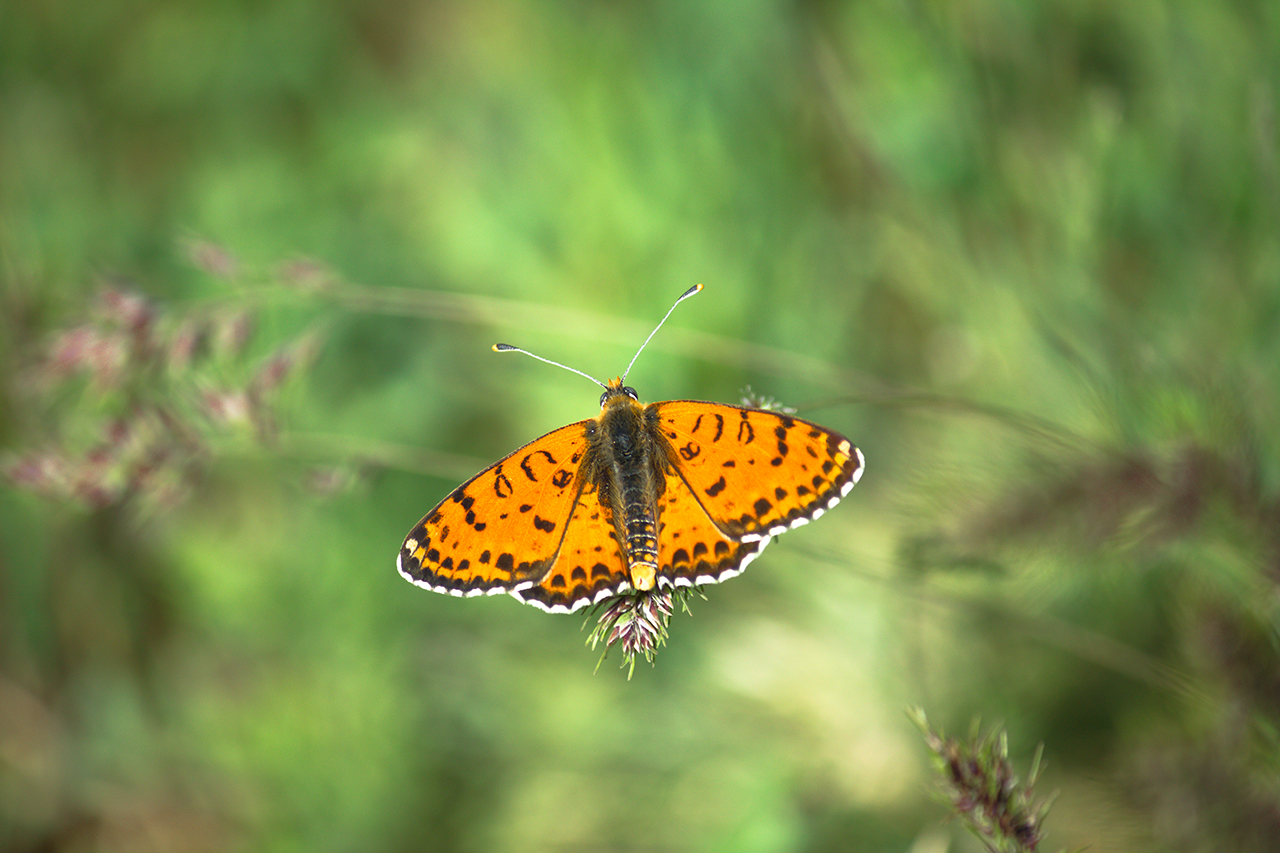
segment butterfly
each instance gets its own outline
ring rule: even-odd
[[[559,428],[527,444],[458,486],[411,530],[401,548],[396,567],[405,580],[432,591],[466,597],[506,593],[549,612],[566,613],[624,594],[720,582],[740,574],[776,535],[820,517],[849,492],[864,472],[862,452],[839,433],[778,411],[683,399],[642,405],[635,390],[623,383],[631,364],[620,378],[604,383],[570,367],[603,387],[599,416]],[[679,297],[658,328],[680,302],[703,289],[698,284]],[[501,343],[494,350],[530,353]]]

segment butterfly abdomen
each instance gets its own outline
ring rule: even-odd
[[[658,553],[655,491],[649,478],[641,476],[639,472],[626,472],[621,484],[624,545],[633,584],[639,590],[651,589],[656,575]]]

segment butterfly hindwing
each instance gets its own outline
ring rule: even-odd
[[[458,487],[415,526],[402,546],[398,562],[399,571],[407,580],[426,588],[461,596],[512,592],[540,582],[558,552],[582,485],[575,473],[588,447],[586,431],[591,421],[582,421],[553,431],[519,449]]]
[[[668,475],[663,495],[659,498],[658,577],[662,585],[686,586],[720,582],[736,575],[769,543],[769,537],[746,541],[737,541],[725,535],[711,519],[680,476]]]
[[[554,560],[549,563],[541,580],[527,587],[514,589],[513,593],[517,598],[550,612],[573,612],[586,605],[598,602],[631,588],[627,567],[614,533],[609,511],[601,505],[598,489],[588,482],[579,495],[568,521],[564,535]]]
[[[706,514],[728,541],[761,541],[819,516],[841,499],[860,478],[864,463],[861,452],[840,434],[800,419],[772,411],[697,401],[668,401],[649,405],[656,414],[655,425],[670,444],[675,456],[672,467]]]

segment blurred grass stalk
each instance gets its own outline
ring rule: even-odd
[[[1007,734],[1001,726],[994,727],[984,736],[979,735],[977,722],[966,741],[947,737],[930,727],[924,709],[918,707],[908,710],[908,716],[921,731],[926,744],[933,753],[941,792],[954,814],[958,815],[970,831],[993,853],[1034,853],[1043,839],[1041,827],[1050,805],[1049,801],[1035,802],[1034,788],[1040,772],[1043,744],[1038,746],[1025,783],[1020,782],[1009,760]]]

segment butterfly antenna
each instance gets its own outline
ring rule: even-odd
[[[584,372],[552,360],[541,357],[521,348],[502,343],[498,343],[493,345],[492,349],[496,352],[506,352],[510,351],[522,353],[535,359],[567,370],[582,376],[601,386],[607,390],[608,386],[588,374]]]
[[[661,320],[645,340],[623,373],[622,378],[624,380],[640,354],[678,305],[686,299],[697,293],[703,289],[703,284],[697,284],[686,291],[678,298]]]

